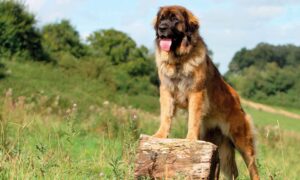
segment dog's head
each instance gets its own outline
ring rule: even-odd
[[[164,6],[166,7],[161,7],[154,22],[154,27],[156,32],[156,36],[157,46],[163,51],[172,52],[178,55],[183,55],[189,53],[198,36],[199,23],[197,19],[190,11],[183,7],[179,6]]]

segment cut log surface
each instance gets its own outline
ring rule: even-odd
[[[154,179],[218,179],[219,173],[219,161],[217,149],[217,146],[211,143],[203,141],[193,141],[185,139],[164,139],[156,138],[149,136],[145,135],[141,135],[136,157],[135,164],[135,179],[142,179],[146,177]]]

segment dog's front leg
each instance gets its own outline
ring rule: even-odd
[[[160,98],[161,120],[159,130],[152,136],[160,138],[166,138],[168,137],[171,125],[172,119],[174,115],[175,111],[175,107],[174,98],[169,90],[163,86],[161,86],[160,89]]]
[[[197,140],[200,134],[200,128],[202,119],[204,104],[204,100],[205,102],[203,91],[199,91],[201,92],[194,92],[190,93],[189,97],[188,110],[188,128],[187,139],[196,140]]]

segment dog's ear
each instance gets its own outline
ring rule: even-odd
[[[152,24],[155,30],[156,29],[158,28],[159,18],[161,14],[163,7],[160,7],[158,12],[154,19],[153,18]]]
[[[156,15],[155,18],[152,20],[152,24],[155,29],[157,29],[157,27],[158,17]]]
[[[199,21],[190,11],[186,10],[185,9],[184,13],[183,13],[186,19],[187,27],[188,27],[187,30],[191,32],[197,31],[199,28]]]

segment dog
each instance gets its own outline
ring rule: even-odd
[[[259,176],[256,164],[255,155],[255,141],[251,118],[242,109],[238,94],[230,85],[226,83],[208,55],[208,50],[205,43],[199,33],[199,21],[190,11],[183,7],[179,6],[166,6],[160,8],[154,21],[154,27],[156,34],[156,50],[155,55],[158,74],[160,81],[160,100],[161,120],[159,129],[153,136],[159,138],[167,138],[170,130],[172,119],[174,116],[177,108],[183,108],[188,110],[188,132],[186,138],[192,140],[204,140],[216,144],[219,148],[220,165],[223,173],[228,179],[235,179],[238,175],[238,171],[235,159],[235,148],[239,151],[243,158],[248,168],[250,176],[252,180],[258,180]]]

